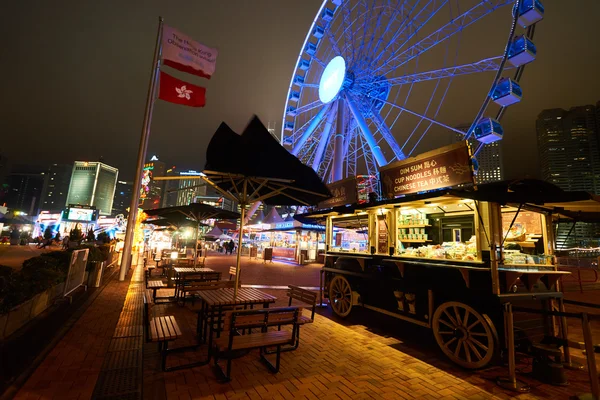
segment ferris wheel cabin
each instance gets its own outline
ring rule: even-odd
[[[476,139],[481,143],[488,144],[502,139],[503,135],[503,128],[497,120],[490,118],[482,118],[478,123],[475,128],[474,133]]]
[[[492,96],[492,100],[497,104],[504,107],[514,104],[522,100],[522,90],[519,84],[513,80],[509,78],[504,78],[499,81],[494,90]]]
[[[536,48],[533,42],[528,38],[524,34],[519,36],[515,37],[510,46],[508,56],[508,60],[513,66],[518,67],[526,64],[531,62],[535,60],[537,52]]]
[[[525,28],[538,22],[543,19],[544,7],[540,1],[536,0],[522,0],[519,9],[518,20],[518,24]],[[516,5],[513,9],[513,14],[515,11]]]

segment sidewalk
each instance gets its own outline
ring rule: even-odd
[[[129,285],[129,281],[120,282],[114,279],[108,284],[82,316],[43,361],[14,398],[18,400],[55,399],[87,399],[91,398],[98,377],[121,311]]]

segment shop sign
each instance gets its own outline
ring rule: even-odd
[[[378,242],[377,253],[384,254],[388,253],[388,231],[386,223],[386,215],[377,215],[377,244]]]
[[[332,198],[323,201],[318,204],[318,209],[324,209],[342,205],[353,204],[358,202],[358,197],[357,182],[355,177],[351,177],[346,179],[340,180],[332,183],[327,186],[333,196]]]
[[[468,145],[466,141],[425,153],[421,155],[391,164],[380,169],[380,178],[382,186],[383,195],[388,198],[393,198],[400,195],[427,191],[469,183],[473,183],[473,173]]]

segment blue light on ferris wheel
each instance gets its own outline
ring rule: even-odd
[[[341,56],[336,56],[327,65],[321,76],[318,92],[319,92],[319,99],[324,103],[329,103],[337,96],[343,85],[346,73],[346,64],[344,58]]]

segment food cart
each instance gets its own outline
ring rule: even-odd
[[[468,147],[464,145],[425,154],[419,157],[392,164],[380,170],[383,195],[389,199],[363,204],[338,205],[303,215],[306,219],[326,221],[326,252],[324,270],[324,295],[329,298],[334,313],[341,317],[349,316],[354,307],[359,306],[431,329],[439,346],[446,356],[463,367],[473,369],[485,367],[505,348],[503,304],[507,302],[537,307],[552,307],[554,301],[562,297],[558,282],[560,277],[569,272],[558,271],[553,258],[554,233],[552,227],[553,219],[575,218],[579,211],[599,210],[599,204],[593,196],[584,192],[565,192],[543,181],[529,180],[473,186]],[[547,331],[554,329],[551,320],[523,321],[524,340],[531,340],[537,328]],[[350,203],[347,197],[339,201]]]

